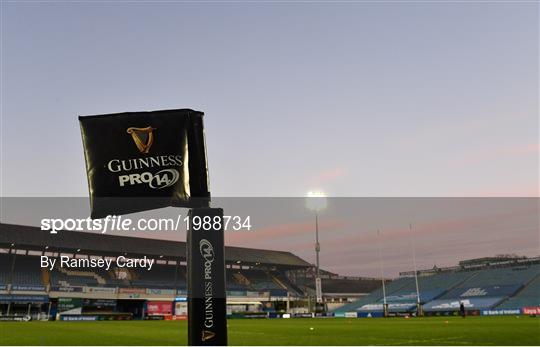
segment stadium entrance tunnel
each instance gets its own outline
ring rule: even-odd
[[[0,317],[5,316],[24,316],[28,315],[34,319],[37,319],[42,316],[47,316],[48,303],[23,302],[14,301],[10,302],[0,302]]]
[[[143,319],[144,309],[144,304],[145,300],[118,300],[117,305],[117,310],[118,312],[127,313],[131,313],[134,320],[135,319]]]

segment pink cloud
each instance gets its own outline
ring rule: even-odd
[[[528,208],[523,210],[437,220],[423,222],[413,227],[414,236],[420,256],[419,262],[420,266],[431,266],[436,263],[450,265],[454,265],[460,260],[479,254],[492,255],[496,253],[483,253],[487,249],[509,252],[529,250],[523,246],[532,240],[531,233],[538,230],[536,226],[522,223],[530,217],[537,215],[537,208]],[[355,233],[348,229],[347,234],[333,232],[331,239],[325,229],[321,243],[321,256],[327,269],[339,272],[344,271],[350,274],[359,275],[366,275],[366,271],[371,274],[376,273],[378,242],[382,245],[385,261],[388,267],[389,273],[394,273],[407,267],[409,262],[410,247],[412,247],[411,230],[406,225],[398,228],[384,228],[379,239],[375,230],[359,230]],[[307,238],[297,239],[287,242],[287,247],[308,261],[313,261],[313,242]],[[346,264],[352,264],[350,269],[346,269]],[[504,237],[505,242],[499,238]]]
[[[326,184],[344,176],[347,174],[346,170],[342,168],[336,168],[328,170],[322,172],[315,175],[309,179],[309,183],[314,186],[318,187],[318,186]]]
[[[311,220],[306,222],[290,223],[280,224],[268,226],[254,230],[250,232],[232,232],[226,233],[225,238],[227,245],[253,247],[257,244],[257,247],[270,248],[268,243],[275,243],[275,249],[281,250],[290,249],[290,240],[296,237],[300,237],[305,240],[310,235],[314,232],[314,222]],[[342,220],[327,220],[319,222],[319,227],[327,231],[343,229],[347,224]]]

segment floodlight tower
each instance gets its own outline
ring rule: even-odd
[[[415,282],[416,287],[417,305],[417,316],[419,316],[423,315],[421,304],[420,293],[419,289],[418,276],[416,260],[416,247],[415,236],[413,230],[412,224],[413,223],[409,224],[409,229],[411,233],[412,244],[413,266]]]
[[[307,195],[306,203],[306,207],[310,210],[314,212],[315,216],[315,237],[316,241],[315,245],[316,259],[316,270],[315,287],[316,291],[317,303],[322,302],[322,290],[320,274],[320,266],[319,257],[320,249],[319,236],[318,217],[318,213],[324,209],[327,205],[327,200],[326,196],[323,192],[319,191],[310,191]]]
[[[382,283],[383,299],[383,316],[386,317],[388,316],[388,305],[386,295],[386,289],[384,277],[384,267],[382,257],[382,252],[381,241],[380,230],[377,230],[377,244],[380,269],[381,279]]]

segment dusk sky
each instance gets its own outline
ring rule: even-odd
[[[88,196],[83,152],[77,115],[177,108],[204,110],[212,195],[226,197],[304,196],[308,190],[319,189],[334,197],[428,196],[538,197],[539,153],[538,89],[539,9],[538,2],[278,2],[205,2],[2,2],[1,183],[1,196]],[[377,268],[353,267],[344,264],[367,264],[367,253],[353,252],[354,244],[374,248],[374,221],[359,228],[332,226],[323,232],[323,259],[331,270],[349,274],[374,274]],[[491,247],[460,247],[460,258],[504,252],[538,255],[538,218],[537,201],[518,209],[522,218],[509,228],[519,241],[512,243],[504,236],[490,239]],[[306,212],[296,228],[264,243],[263,238],[232,236],[228,243],[292,251],[313,262],[312,239],[311,216]],[[461,216],[449,215],[424,227],[432,245],[460,246],[459,235],[473,229],[478,233],[471,244],[481,244],[480,238],[488,236],[501,211],[483,214],[484,227],[459,225],[451,238],[447,228],[433,226],[463,220]],[[345,261],[338,245],[332,246],[330,229],[347,234],[351,253]],[[391,261],[402,265],[410,257],[406,251]],[[420,264],[431,267],[436,260],[433,254]],[[4,212],[1,221],[11,221]],[[428,243],[419,248],[428,252]],[[297,237],[306,239],[300,246]],[[410,221],[398,221],[406,227]]]

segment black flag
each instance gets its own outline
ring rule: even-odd
[[[208,206],[209,196],[203,122],[203,112],[187,109],[146,112],[135,112],[79,117],[84,148],[90,196],[91,218],[100,218],[110,215],[119,215],[170,206],[189,207]]]

